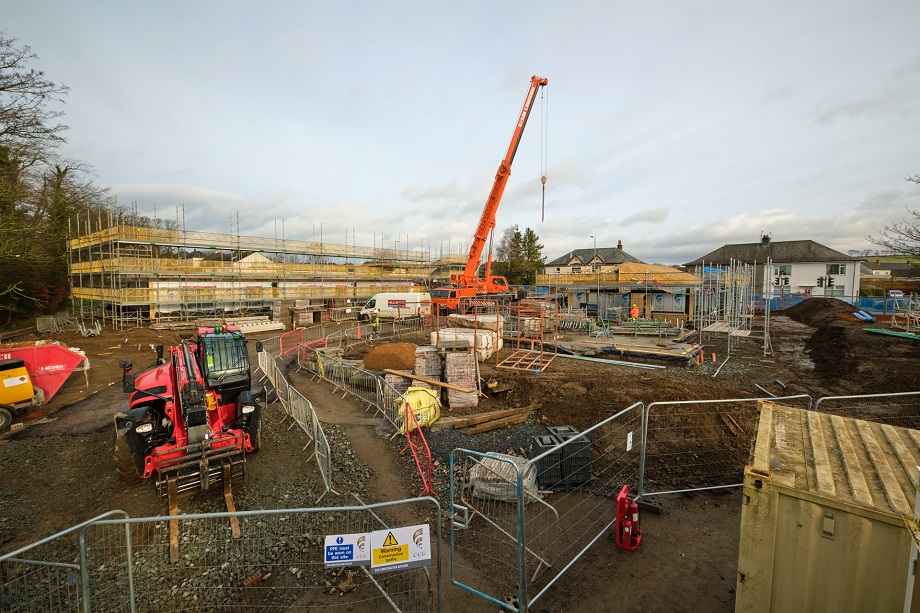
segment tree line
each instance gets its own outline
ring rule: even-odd
[[[94,184],[92,166],[59,154],[68,127],[62,121],[64,104],[69,88],[48,78],[43,71],[31,67],[39,57],[28,47],[0,30],[0,327],[31,318],[40,313],[53,312],[65,307],[69,288],[67,272],[67,240],[69,235],[79,235],[92,219],[91,229],[98,230],[116,222],[150,227],[158,222],[118,205],[107,189]]]
[[[0,325],[31,315],[38,311],[61,308],[67,295],[66,243],[69,225],[78,211],[87,211],[105,205],[106,190],[93,185],[90,166],[61,156],[58,151],[67,128],[60,120],[63,115],[62,105],[69,89],[48,79],[43,72],[29,67],[37,57],[28,46],[20,46],[15,39],[0,33]]]

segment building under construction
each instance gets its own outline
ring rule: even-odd
[[[368,247],[215,233],[116,225],[71,239],[68,244],[68,264],[75,313],[87,318],[101,319],[114,325],[162,320],[275,313],[275,319],[294,306],[349,311],[379,292],[421,292],[427,289],[432,267],[449,266],[450,262],[432,262],[427,251]]]

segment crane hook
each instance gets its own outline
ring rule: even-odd
[[[541,213],[541,222],[545,221],[545,187],[547,180],[547,178],[544,174],[541,178],[542,190]]]

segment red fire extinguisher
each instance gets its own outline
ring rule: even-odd
[[[635,551],[641,542],[642,532],[639,526],[639,513],[638,504],[628,496],[628,486],[624,485],[616,500],[616,545],[629,551]]]

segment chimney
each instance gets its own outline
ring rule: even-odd
[[[761,237],[761,242],[762,246],[765,246],[769,245],[771,238],[769,234],[763,234],[762,232]]]
[[[617,247],[618,251],[622,251],[623,246],[621,240],[618,240]]]

